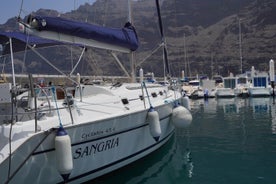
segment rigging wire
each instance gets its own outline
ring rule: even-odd
[[[104,8],[103,21],[103,26],[106,26],[107,13],[106,13],[108,9],[107,2],[107,0],[105,0],[104,3]]]
[[[24,0],[21,0],[21,3],[18,15],[18,18],[20,18],[22,10],[23,10],[23,4]]]
[[[9,161],[8,174],[8,178],[10,178],[11,172],[11,167],[12,157],[11,159],[12,155],[12,136],[11,138],[12,134],[12,130],[14,115],[14,103],[13,105],[14,100],[14,96],[13,91],[11,97],[12,102],[11,113],[11,121],[10,125],[9,138]]]
[[[28,46],[27,46],[29,42],[29,36],[31,35],[27,34],[26,43],[24,52],[23,57],[23,61],[21,69],[21,74],[23,74],[24,70],[26,67],[25,68],[26,64],[26,61]],[[19,82],[21,85],[23,78],[20,78],[20,82]]]
[[[11,97],[12,103],[11,112],[12,110],[11,115],[10,131],[9,134],[9,159],[8,174],[8,178],[10,178],[11,172],[11,161],[12,153],[11,155],[12,151],[11,144],[12,140],[11,139],[13,122],[14,120],[14,107],[13,103],[14,105],[15,96],[14,92],[15,92],[13,88],[11,95],[12,93]],[[18,15],[18,19],[20,18],[23,7],[23,1],[25,0],[21,0],[21,3]],[[10,46],[12,49],[12,45],[10,42]],[[2,71],[2,73],[4,69],[3,67]],[[11,42],[11,38],[9,41]]]
[[[101,68],[100,67],[100,66],[95,58],[95,56],[93,50],[90,50],[89,55],[89,56],[91,60],[90,65],[91,63],[93,70],[94,68],[95,75],[99,75],[97,76],[103,75],[103,72]]]

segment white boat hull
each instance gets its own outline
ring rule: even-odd
[[[73,169],[70,175],[68,182],[77,183],[88,181],[115,170],[141,158],[157,149],[167,142],[174,132],[175,128],[171,121],[171,117],[174,106],[174,100],[160,96],[152,99],[152,103],[159,104],[154,107],[158,113],[161,127],[161,134],[158,142],[154,139],[150,132],[149,124],[146,120],[148,111],[148,107],[143,109],[143,102],[139,99],[130,103],[127,109],[123,110],[125,108],[121,104],[113,107],[106,106],[104,113],[110,112],[106,108],[119,108],[126,112],[119,115],[96,119],[92,114],[98,115],[103,113],[97,111],[96,100],[93,108],[89,110],[87,104],[77,105],[84,115],[79,115],[73,109],[73,115],[75,120],[75,124],[71,124],[69,119],[61,121],[69,123],[64,127],[71,139],[71,145],[73,160]],[[31,132],[24,137],[18,140],[18,148],[13,151],[12,156],[0,159],[1,162],[0,167],[1,178],[0,183],[30,183],[58,183],[64,181],[57,170],[54,143],[57,130],[57,126],[47,130],[36,133]],[[47,117],[41,125],[57,120],[55,115],[54,117]],[[20,135],[20,125],[15,125],[13,139],[16,135]],[[76,123],[79,121],[89,120],[89,116],[85,111],[90,112],[91,121],[84,123]],[[63,109],[60,113],[66,113],[67,109]],[[16,140],[14,140],[13,145],[17,145]],[[2,125],[3,131],[5,126],[11,125]],[[32,130],[35,125],[31,124]],[[134,107],[140,109],[135,111]],[[136,104],[141,104],[139,108]],[[103,94],[103,91],[98,92]],[[68,111],[66,117],[68,118]],[[98,88],[93,89],[94,91]],[[8,133],[3,134],[8,135]]]
[[[249,88],[249,96],[252,97],[266,97],[271,95],[270,89],[269,88],[259,87],[251,87],[253,88]]]
[[[230,98],[235,97],[235,95],[233,89],[229,88],[217,88],[216,93],[216,97],[219,98]]]
[[[235,88],[234,91],[235,96],[240,97],[248,97],[249,95],[248,88]]]

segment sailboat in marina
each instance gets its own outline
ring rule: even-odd
[[[235,88],[235,92],[236,96],[243,97],[248,97],[246,96],[255,97],[269,97],[271,94],[271,87],[268,80],[269,78],[267,73],[265,72],[260,72],[255,70],[254,66],[251,67],[250,77],[248,77],[246,73],[242,74],[243,70],[243,66],[242,47],[242,40],[241,23],[241,19],[237,19],[239,20],[239,46],[241,74],[237,77],[237,84]],[[272,75],[271,79],[272,78],[271,82],[274,83],[274,82],[274,61],[272,65],[271,62],[270,60],[270,72]],[[271,69],[273,70],[273,71],[272,73]],[[272,67],[273,65],[273,69],[272,68]]]
[[[243,63],[242,46],[242,36],[241,23],[241,19],[239,18],[238,17],[239,34],[239,47],[240,65],[240,75],[237,76],[237,81],[236,86],[234,90],[235,94],[235,96],[242,97],[248,97],[249,95],[248,88],[250,87],[250,83],[248,77],[244,74],[243,73]]]
[[[14,77],[12,83],[0,84],[1,104],[2,109],[0,125],[0,170],[1,176],[0,183],[80,183],[91,180],[129,164],[155,151],[167,142],[173,136],[175,128],[185,128],[192,122],[192,116],[189,110],[183,106],[185,100],[176,86],[171,86],[155,84],[149,84],[142,81],[135,83],[118,83],[111,85],[86,85],[81,83],[80,74],[66,76],[73,85],[57,86],[53,85],[45,87],[34,83],[31,75],[29,74],[30,88],[21,94],[17,93],[19,90]],[[63,73],[36,49],[36,48],[56,45],[69,44],[82,48],[93,47],[130,54],[138,48],[139,44],[135,28],[128,21],[123,28],[111,28],[96,26],[91,24],[64,19],[59,17],[31,16],[26,23],[19,19],[19,30],[24,33],[14,32],[0,32],[0,43],[5,45],[3,53],[9,53],[13,64],[13,53],[26,48],[40,57],[60,73]],[[155,0],[159,17],[160,28],[163,28],[160,14],[159,1]],[[164,48],[164,56],[167,56],[166,46]],[[76,65],[71,73],[75,73]]]

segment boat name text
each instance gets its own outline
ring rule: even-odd
[[[86,156],[88,156],[105,151],[112,149],[119,146],[119,137],[111,139],[110,139],[103,141],[91,144],[84,147],[80,147],[75,150],[73,156],[74,159],[77,159],[82,158]]]

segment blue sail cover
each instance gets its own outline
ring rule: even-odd
[[[64,43],[38,37],[24,34],[20,32],[0,32],[0,43],[2,46],[2,55],[10,54],[10,47],[9,40],[11,37],[13,46],[13,52],[18,52],[23,51],[27,48],[26,45],[27,44],[33,47],[39,48],[40,47],[46,47],[64,44]],[[1,48],[0,50],[1,52]]]
[[[138,42],[138,38],[136,32],[134,28],[130,23],[126,23],[123,28],[108,28],[82,22],[73,21],[58,17],[48,17],[36,16],[31,18],[33,23],[35,19],[37,23],[35,28],[39,31],[50,31],[64,34],[83,38],[88,39],[96,40],[96,41],[112,45],[118,46],[134,51],[138,48],[139,43]]]

